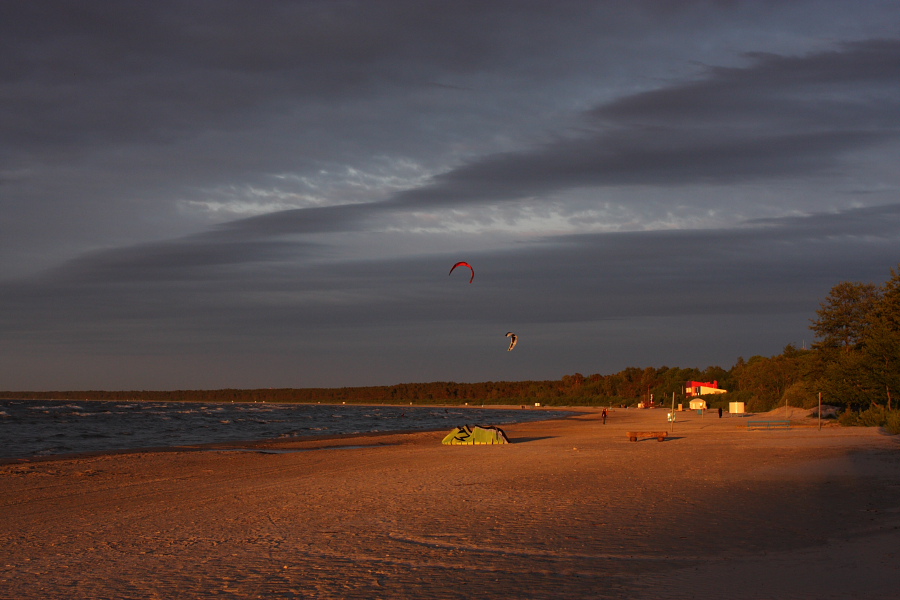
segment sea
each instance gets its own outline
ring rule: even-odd
[[[0,458],[7,459],[216,443],[298,438],[303,436],[446,429],[468,424],[497,425],[565,417],[569,412],[539,409],[497,409],[474,407],[438,407],[261,403],[135,402],[109,401],[47,401],[4,399],[0,401]]]

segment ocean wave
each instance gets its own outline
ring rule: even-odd
[[[442,408],[428,407],[297,404],[229,403],[200,405],[180,402],[136,402],[132,403],[96,401],[76,404],[70,401],[7,401],[0,401],[0,457],[10,458],[70,452],[91,452],[265,439],[323,434],[346,434],[400,430],[430,429],[443,430],[451,418],[456,424],[486,422],[501,425],[510,422],[551,418],[563,414],[544,411]]]

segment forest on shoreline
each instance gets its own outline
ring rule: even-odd
[[[741,358],[730,368],[630,367],[611,375],[574,373],[557,380],[464,383],[450,382],[407,383],[385,386],[329,388],[235,389],[155,391],[106,391],[94,390],[39,392],[18,391],[0,392],[0,398],[30,399],[148,401],[344,403],[531,405],[538,403],[545,406],[633,406],[639,402],[653,400],[658,404],[685,402],[685,384],[689,381],[717,382],[728,393],[704,396],[711,408],[728,408],[728,402],[743,401],[748,412],[764,412],[783,405],[806,408],[817,406],[820,393],[825,404],[841,407],[849,424],[881,424],[896,421],[900,428],[900,411],[895,410],[895,398],[900,387],[900,265],[883,284],[844,282],[837,284],[821,304],[809,326],[817,340],[809,350],[787,345],[779,356]]]

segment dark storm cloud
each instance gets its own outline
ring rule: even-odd
[[[459,286],[443,275],[452,257],[369,259],[358,258],[322,263],[275,262],[292,250],[289,246],[208,247],[209,254],[184,252],[191,244],[169,244],[131,254],[110,253],[72,263],[68,276],[3,286],[4,315],[15,315],[16,326],[8,322],[7,329],[37,332],[48,310],[67,314],[81,336],[84,325],[122,318],[146,327],[176,322],[180,328],[214,331],[240,339],[264,332],[297,331],[419,323],[430,326],[459,319],[492,323],[510,321],[533,323],[576,322],[654,316],[775,314],[813,311],[820,298],[840,278],[882,279],[896,260],[900,234],[900,204],[824,214],[759,221],[729,229],[640,232],[560,236],[511,250],[471,253],[478,270],[477,286]],[[55,322],[48,324],[56,336],[67,327]],[[249,269],[244,266],[253,260],[270,265]]]
[[[900,130],[900,40],[875,40],[842,45],[839,49],[798,58],[756,54],[754,64],[741,68],[712,68],[705,79],[630,96],[597,107],[588,114],[600,122],[596,134],[557,141],[532,150],[488,157],[436,177],[431,185],[398,193],[393,202],[407,206],[426,204],[449,205],[515,199],[579,187],[705,183],[731,183],[789,176],[823,174],[838,165],[842,154],[898,137]]]
[[[437,177],[432,185],[398,194],[393,203],[411,208],[419,206],[455,206],[478,202],[488,203],[542,196],[574,188],[631,185],[657,186],[699,183],[734,183],[773,178],[821,173],[837,165],[840,154],[897,136],[893,133],[870,131],[806,133],[789,135],[761,135],[729,136],[721,132],[714,137],[691,131],[642,130],[623,133],[608,133],[592,138],[554,143],[536,151],[491,157]]]
[[[671,86],[618,100],[591,111],[590,116],[608,124],[595,134],[554,142],[535,149],[489,156],[437,176],[430,184],[398,193],[387,202],[283,211],[228,223],[212,231],[180,240],[82,256],[63,270],[99,282],[180,280],[189,276],[203,278],[203,268],[215,267],[215,273],[242,265],[303,259],[314,246],[280,237],[364,230],[373,224],[422,207],[454,206],[538,197],[574,187],[730,182],[823,172],[837,164],[842,153],[895,136],[900,114],[897,108],[897,74],[900,43],[891,40],[845,44],[836,50],[795,58],[759,56],[746,68],[715,68],[701,81]],[[721,265],[746,265],[745,272],[768,256],[769,268],[756,272],[772,281],[780,271],[778,255],[767,255],[765,248],[798,250],[797,238],[818,249],[826,239],[889,236],[885,223],[896,224],[894,206],[764,221],[733,231],[662,232],[568,237],[536,246],[527,262],[558,280],[557,289],[566,289],[565,276],[578,282],[584,254],[615,258],[592,266],[616,281],[619,290],[673,280],[688,281],[714,272],[731,281]],[[352,290],[357,277],[372,283],[362,272],[346,273],[350,265],[337,265],[326,279]],[[297,280],[313,283],[322,267],[304,268],[302,262],[291,267],[304,275]],[[358,314],[387,318],[389,313],[369,306]],[[760,294],[752,294],[758,306],[770,306]],[[730,304],[735,308],[748,306],[747,296]],[[567,318],[588,318],[588,312],[569,312]],[[719,266],[708,264],[712,247]],[[677,265],[660,259],[682,256]],[[726,290],[716,300],[724,308]],[[391,265],[391,273],[410,271]],[[724,119],[732,126],[712,127]],[[344,319],[357,319],[338,308]],[[751,122],[767,124],[761,132]],[[707,291],[720,285],[706,282]],[[644,305],[627,301],[622,307]],[[378,272],[379,264],[365,266]]]
[[[299,175],[298,197],[280,205],[338,204],[386,197],[390,190],[347,199],[345,185],[322,189],[315,177],[338,182],[348,168],[370,168],[379,176],[384,163],[413,157],[424,167],[446,169],[449,144],[478,146],[471,132],[515,127],[502,97],[523,97],[550,74],[560,79],[557,60],[576,52],[572,41],[591,41],[607,27],[592,14],[597,10],[583,3],[429,2],[187,2],[165,1],[149,3],[93,2],[0,3],[0,130],[0,180],[4,197],[0,264],[5,272],[24,273],[70,258],[73,252],[177,236],[238,215],[272,211],[268,203],[245,192],[251,187],[280,191],[290,185],[272,177],[285,173]],[[204,211],[205,202],[222,198],[250,211]],[[475,94],[470,83],[491,82]],[[553,17],[553,28],[533,26]],[[197,210],[182,210],[197,201]]]
[[[483,69],[533,45],[542,44],[545,51],[561,42],[533,27],[533,20],[548,14],[575,24],[578,15],[591,13],[589,7],[573,2],[552,8],[541,3],[515,3],[512,13],[504,2],[480,3],[277,1],[257,3],[227,0],[212,2],[165,1],[149,3],[89,2],[3,3],[0,10],[0,81],[7,89],[6,108],[0,115],[7,150],[13,145],[29,148],[136,141],[164,143],[213,128],[237,129],[271,117],[273,112],[291,111],[299,98],[307,105],[350,97],[360,100],[381,88],[403,88],[441,85],[430,77]]]
[[[656,186],[719,183],[723,184],[800,176],[827,176],[849,152],[899,137],[900,127],[900,41],[877,40],[843,45],[840,49],[796,58],[759,55],[751,66],[740,68],[713,68],[705,80],[627,97],[591,110],[590,117],[604,121],[604,126],[594,134],[552,142],[532,149],[484,157],[434,177],[429,184],[397,193],[382,205],[357,205],[289,211],[231,223],[226,227],[233,232],[244,230],[258,234],[343,230],[361,226],[361,222],[383,212],[486,204],[544,197],[568,189],[627,185]]]
[[[747,224],[760,226],[758,233],[765,236],[767,231],[777,235],[783,230],[787,230],[792,234],[800,235],[805,238],[825,240],[842,237],[851,238],[865,238],[870,236],[875,239],[891,239],[900,236],[900,204],[891,204],[800,216],[788,216],[773,218],[751,219]]]
[[[353,204],[282,211],[239,220],[222,225],[217,232],[211,233],[208,237],[237,239],[294,234],[329,233],[327,232],[362,230],[366,225],[366,220],[384,211],[384,207],[377,204]]]
[[[110,386],[106,356],[170,356],[183,375],[153,372],[135,359],[127,369],[153,388],[199,381],[191,359],[217,363],[231,385],[271,385],[257,356],[281,357],[286,372],[316,373],[316,386],[374,382],[374,378],[495,378],[480,344],[494,331],[522,326],[520,377],[556,376],[570,368],[565,358],[661,338],[634,332],[651,319],[665,320],[677,341],[683,323],[709,321],[707,342],[728,358],[747,351],[726,329],[739,320],[767,344],[793,334],[754,322],[798,323],[801,331],[821,295],[841,279],[882,280],[897,256],[898,205],[848,209],[851,202],[887,203],[894,175],[868,180],[866,170],[893,173],[900,108],[899,52],[890,4],[745,3],[431,2],[158,1],[0,3],[0,195],[0,247],[4,269],[20,269],[0,282],[4,376],[26,367],[35,386],[53,386],[92,368],[99,386]],[[562,229],[670,224],[683,230],[549,235]],[[445,274],[461,250],[478,265],[475,285],[460,284]],[[505,219],[496,242],[466,245],[490,219]],[[570,337],[560,332],[584,328],[601,335],[618,322],[623,338]],[[670,221],[665,213],[675,203],[686,208]],[[429,362],[437,367],[424,372],[405,365]],[[458,363],[478,368],[447,376]],[[716,218],[690,221],[707,207]],[[738,222],[748,215],[792,215]],[[602,222],[618,210],[626,214],[617,223]],[[238,350],[247,354],[235,362],[221,357]],[[881,190],[865,198],[847,189]],[[731,193],[746,183],[758,194]],[[593,209],[587,225],[572,222]],[[213,377],[191,385],[222,385]]]
[[[139,282],[150,285],[159,280],[169,281],[174,280],[216,278],[219,269],[241,265],[248,265],[296,260],[302,256],[311,254],[318,246],[306,243],[270,241],[240,242],[233,240],[217,242],[198,236],[190,239],[142,245],[111,251],[100,251],[81,256],[62,267],[46,273],[44,277],[84,283],[119,285],[126,281]]]
[[[747,53],[753,63],[748,67],[708,67],[708,77],[622,98],[594,109],[591,115],[617,124],[628,123],[645,125],[694,126],[724,125],[729,129],[765,124],[795,128],[864,129],[883,127],[897,130],[898,76],[900,72],[900,41],[882,39],[839,44],[836,49],[797,57],[758,53]]]
[[[900,204],[799,217],[759,220],[732,228],[556,236],[505,250],[466,253],[479,272],[474,285],[445,276],[454,255],[379,259],[356,257],[340,260],[281,260],[290,246],[197,243],[195,239],[122,253],[113,251],[72,263],[64,276],[0,284],[0,314],[5,344],[49,356],[62,352],[69,364],[82,364],[68,353],[132,356],[185,356],[194,365],[216,355],[201,386],[254,385],[283,381],[283,385],[347,385],[408,380],[528,378],[556,377],[573,370],[605,372],[635,363],[701,361],[726,366],[739,355],[776,352],[786,343],[813,339],[806,326],[822,298],[839,280],[884,281],[900,246]],[[489,350],[494,337],[516,328],[524,343],[516,371],[498,371]],[[139,368],[134,375],[147,386],[175,387],[162,373],[143,380]],[[247,356],[227,374],[215,366],[235,352]],[[678,328],[699,326],[705,333],[682,329],[680,336],[689,341],[705,340],[701,348],[678,344]],[[462,375],[440,368],[447,360],[465,366]],[[279,366],[263,380],[260,359]],[[304,373],[300,379],[280,379],[279,369]],[[362,368],[384,363],[379,376]],[[656,332],[640,332],[650,318]],[[658,346],[670,338],[668,353]],[[258,367],[249,378],[243,368]]]
[[[539,82],[553,74],[590,67],[590,60],[575,61],[578,40],[596,53],[600,40],[646,17],[681,14],[658,3],[639,4],[621,14],[633,13],[634,21],[612,19],[587,3],[395,3],[273,2],[257,5],[235,2],[88,3],[4,3],[0,15],[0,84],[5,94],[0,151],[4,180],[17,182],[39,164],[64,165],[74,150],[81,160],[108,147],[112,156],[134,156],[124,173],[116,162],[58,168],[21,192],[18,210],[25,214],[35,195],[52,198],[64,210],[75,202],[101,207],[124,192],[152,203],[164,193],[197,198],[197,187],[265,180],[265,175],[299,168],[314,169],[343,143],[364,155],[409,135],[409,90],[432,88],[469,92],[466,86],[448,85],[434,78],[485,75]],[[754,54],[748,67],[709,67],[704,77],[603,103],[586,113],[580,125],[590,133],[558,132],[555,140],[514,151],[468,159],[424,185],[397,193],[385,207],[456,206],[540,197],[579,187],[736,182],[823,172],[836,166],[843,154],[897,135],[897,40],[873,40],[839,45],[836,49],[799,56]],[[174,143],[213,133],[228,136],[271,125],[288,113],[327,111],[344,102],[353,105],[328,116],[333,122],[319,132],[312,123],[295,123],[308,146],[268,139],[173,147]],[[347,208],[324,213],[290,213],[234,226],[287,228],[293,222],[301,233],[327,220],[328,230],[339,229],[342,212],[355,222],[367,209]],[[388,131],[396,124],[404,129],[361,143],[357,132],[340,130],[342,121],[371,123],[376,115]],[[459,112],[500,114],[493,104],[516,97],[498,95],[494,93],[447,106]],[[102,215],[69,232],[88,238],[105,220]],[[683,10],[700,9],[724,16],[724,7],[699,3]],[[130,232],[144,216],[117,223]],[[425,131],[437,131],[436,122],[425,122]],[[422,140],[404,150],[421,151]],[[62,179],[67,185],[59,190],[51,182]]]

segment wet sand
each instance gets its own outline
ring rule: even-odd
[[[785,431],[746,431],[744,419],[680,413],[673,430],[664,410],[615,410],[605,426],[594,410],[569,419],[504,427],[513,444],[501,446],[441,446],[444,431],[266,443],[240,450],[184,450],[111,454],[0,465],[0,598],[468,598],[474,596],[520,598],[818,598],[896,599],[900,591],[900,440],[873,429],[801,426]],[[670,431],[668,440],[628,441],[626,431]]]

